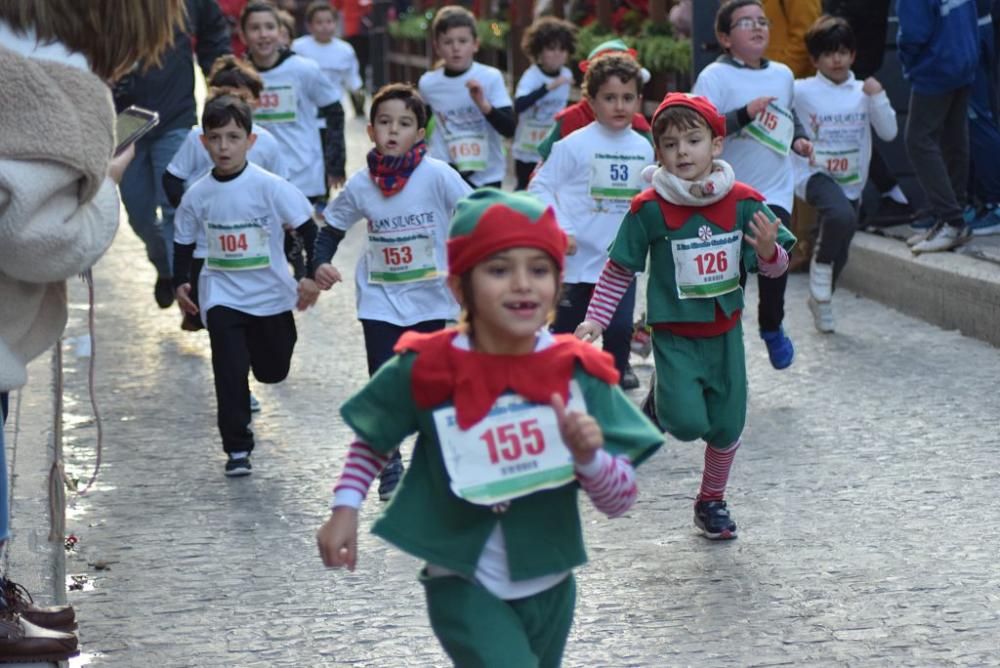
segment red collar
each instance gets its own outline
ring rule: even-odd
[[[535,403],[548,404],[553,394],[558,394],[567,401],[569,384],[578,361],[588,373],[610,384],[618,384],[618,373],[610,355],[570,335],[556,335],[554,344],[541,351],[525,355],[494,355],[458,349],[452,343],[459,330],[452,328],[428,334],[407,331],[395,346],[395,352],[411,351],[418,353],[412,369],[411,388],[415,402],[421,409],[429,409],[451,399],[455,405],[458,427],[468,429],[484,418],[501,395],[511,390]]]
[[[632,199],[631,212],[636,213],[647,202],[654,201],[658,203],[666,228],[673,230],[680,229],[692,215],[697,214],[705,218],[710,222],[728,232],[736,227],[736,209],[738,202],[748,199],[764,202],[765,198],[753,188],[740,182],[736,182],[728,194],[719,201],[704,207],[677,205],[666,201],[651,187]]]
[[[554,119],[560,123],[560,138],[564,137],[576,130],[586,126],[595,120],[594,112],[586,100],[581,100],[559,112]],[[633,116],[632,127],[636,132],[650,132],[650,127],[643,114],[637,113]]]

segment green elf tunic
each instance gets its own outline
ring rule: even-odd
[[[775,218],[759,193],[738,181],[724,198],[706,207],[674,205],[650,189],[636,196],[609,251],[610,260],[635,273],[645,270],[648,255],[647,320],[653,327],[654,359],[657,371],[656,410],[660,422],[670,434],[682,441],[701,439],[722,449],[735,442],[743,431],[746,411],[746,373],[740,316],[745,303],[740,280],[740,265],[747,272],[757,271],[757,252],[745,239],[753,235],[750,225],[753,215],[760,210],[773,222]],[[795,237],[779,223],[777,242],[788,251],[795,244]]]

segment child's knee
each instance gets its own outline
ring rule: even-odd
[[[656,407],[657,417],[660,423],[669,434],[680,441],[694,441],[702,438],[709,427],[708,421],[703,407],[701,410],[693,409],[689,403],[666,400],[657,397]]]

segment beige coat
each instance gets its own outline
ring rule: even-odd
[[[65,280],[91,267],[110,246],[119,222],[119,200],[115,184],[105,176],[114,141],[114,112],[108,87],[91,73],[60,62],[25,57],[0,46],[0,391],[12,390],[26,383],[26,364],[54,344],[63,331],[67,317]]]

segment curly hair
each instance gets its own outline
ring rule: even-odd
[[[537,60],[545,48],[559,48],[571,54],[575,51],[576,43],[576,26],[569,22],[555,17],[542,17],[533,22],[523,35],[521,46],[522,51],[533,60]]]
[[[612,77],[617,77],[623,84],[635,80],[637,93],[641,94],[643,86],[641,67],[630,55],[617,52],[602,55],[591,61],[584,76],[583,87],[587,97],[593,99],[602,85]]]

